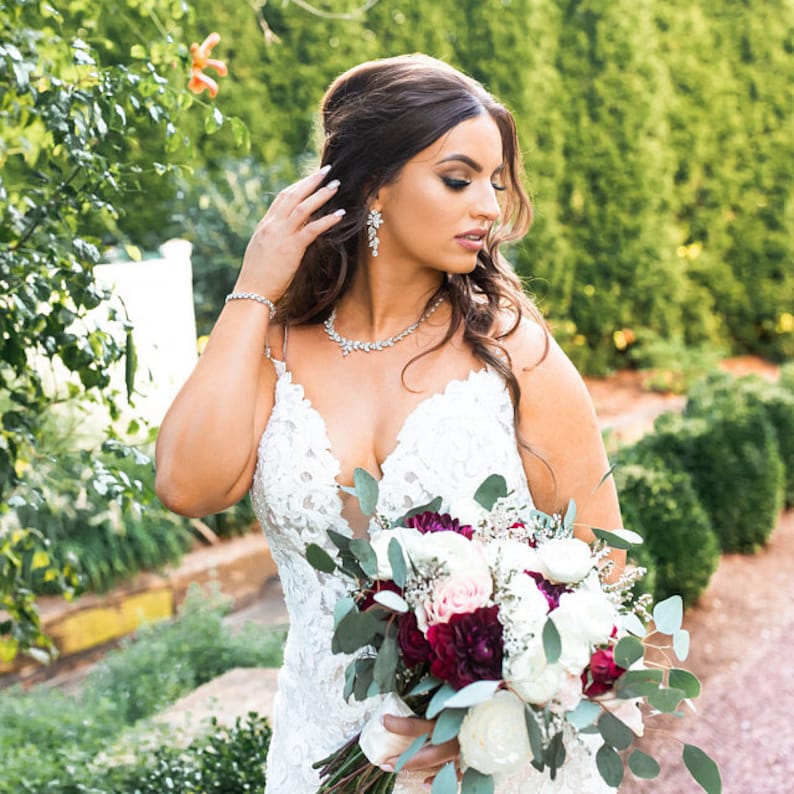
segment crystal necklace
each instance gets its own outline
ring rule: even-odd
[[[385,348],[392,347],[415,331],[420,325],[432,315],[443,301],[445,297],[442,293],[429,309],[424,312],[417,321],[397,334],[386,339],[373,342],[365,342],[349,339],[340,335],[335,329],[334,324],[336,317],[336,308],[333,309],[330,315],[323,323],[324,329],[329,338],[341,347],[344,357],[355,350],[360,350],[365,352],[380,351]]]

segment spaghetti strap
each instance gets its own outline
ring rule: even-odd
[[[288,339],[288,330],[289,326],[285,323],[283,327],[283,334],[282,357],[282,361],[286,364],[287,351]]]
[[[287,344],[288,336],[288,325],[284,324],[283,329],[282,356],[281,362],[286,363]],[[264,353],[267,358],[272,361],[277,361],[278,359],[273,358],[269,335],[267,336],[265,346]]]

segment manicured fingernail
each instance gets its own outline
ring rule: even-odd
[[[394,771],[394,767],[393,765],[388,763],[385,763],[381,765],[381,767],[384,771],[390,772],[390,773]]]
[[[325,187],[330,191],[334,190],[339,187],[340,183],[339,179],[334,179],[327,183]]]
[[[331,164],[328,164],[319,169],[318,174],[322,174],[322,175],[326,174],[331,170],[332,166]]]
[[[346,210],[342,208],[336,210],[333,214],[340,217],[344,216],[346,214]]]

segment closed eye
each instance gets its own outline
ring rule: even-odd
[[[470,180],[452,178],[450,177],[441,177],[444,184],[451,189],[458,191],[463,189],[471,184]],[[493,189],[501,192],[507,189],[505,185],[501,184],[492,183]]]

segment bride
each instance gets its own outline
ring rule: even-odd
[[[308,566],[304,554],[309,541],[328,547],[327,529],[355,536],[374,530],[341,486],[351,486],[356,466],[380,478],[378,512],[392,518],[440,493],[451,499],[470,495],[489,473],[503,473],[519,506],[533,505],[551,514],[576,499],[582,539],[591,540],[587,526],[620,527],[618,501],[611,479],[597,487],[608,465],[593,409],[582,379],[549,334],[499,250],[503,243],[521,238],[529,226],[532,211],[522,185],[521,159],[512,115],[476,82],[436,59],[415,54],[365,63],[338,77],[322,102],[322,168],[280,192],[259,223],[247,247],[235,289],[227,298],[203,355],[163,421],[157,444],[157,491],[165,505],[181,514],[199,516],[225,509],[250,491],[279,570],[290,618],[267,768],[267,794],[313,794],[319,782],[311,766],[357,733],[376,699],[348,704],[342,698],[346,658],[331,654],[333,608],[341,585]],[[499,785],[498,792],[606,792],[587,745],[569,747],[569,759],[554,782],[532,770]],[[458,753],[455,741],[421,750],[399,775],[395,792],[426,791],[425,781]],[[390,732],[416,737],[428,731],[424,720],[387,716],[383,722]]]

